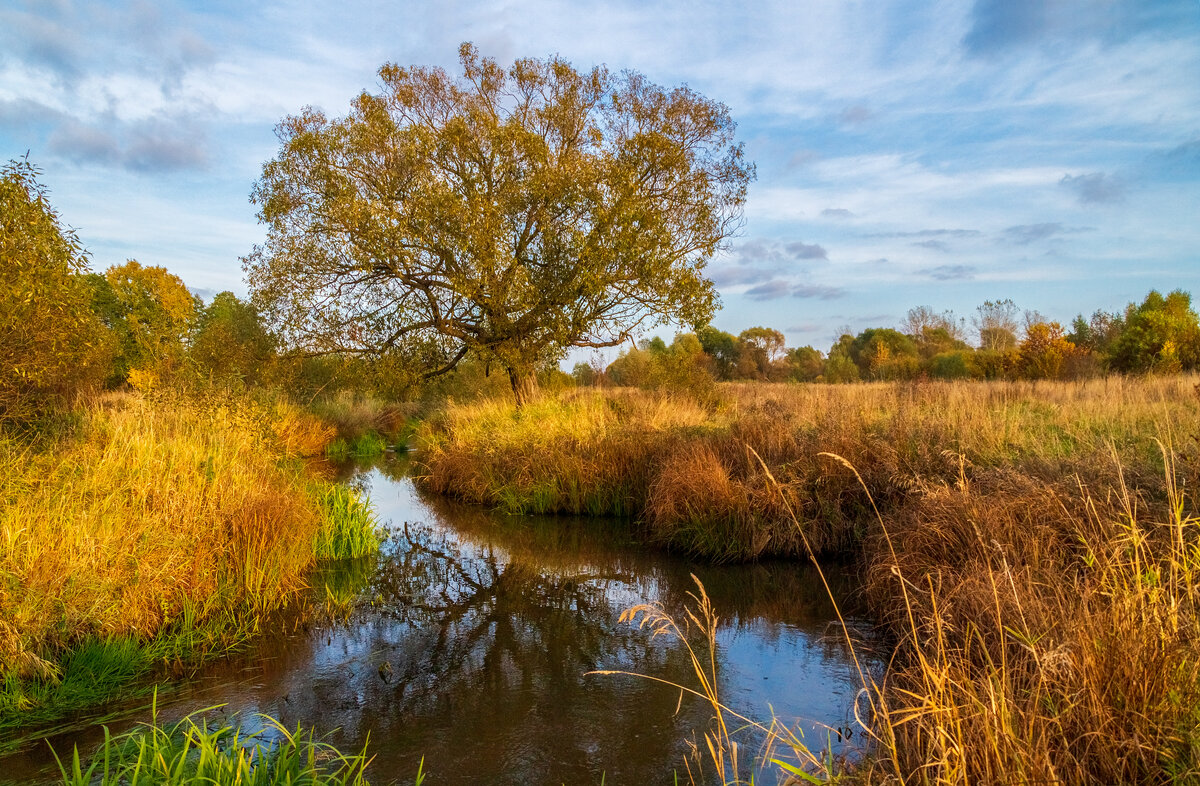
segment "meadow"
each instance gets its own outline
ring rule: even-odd
[[[573,391],[518,408],[492,401],[452,406],[420,430],[426,484],[436,491],[515,512],[552,511],[623,516],[656,542],[714,559],[845,554],[859,561],[872,614],[895,648],[885,675],[865,675],[867,756],[851,766],[815,759],[794,739],[793,754],[811,775],[876,783],[1143,783],[1188,782],[1200,778],[1200,515],[1192,492],[1200,482],[1200,396],[1195,375],[1065,382],[969,382],[834,386],[734,385],[702,403],[689,397],[620,389]]]

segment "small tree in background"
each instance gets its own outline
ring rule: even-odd
[[[101,314],[118,338],[118,353],[114,370],[116,379],[124,381],[135,370],[151,379],[178,368],[183,359],[186,339],[202,307],[201,301],[190,292],[179,277],[158,266],[143,266],[135,260],[129,260],[124,264],[108,268],[104,277],[107,288],[97,282],[95,298]]]
[[[715,377],[720,380],[729,380],[734,377],[739,357],[739,349],[737,337],[709,325],[697,330],[696,335],[713,366],[713,372]]]
[[[229,291],[218,293],[198,317],[188,354],[201,372],[220,380],[238,379],[248,384],[256,384],[262,381],[274,357],[275,341],[264,328],[254,307],[242,301]]]
[[[80,393],[98,384],[107,372],[112,340],[91,310],[90,291],[83,277],[87,270],[87,256],[74,231],[62,225],[56,211],[50,206],[45,188],[37,182],[38,170],[26,160],[15,160],[0,168],[0,423],[26,422],[70,402]]]
[[[861,379],[859,368],[852,357],[852,350],[855,340],[854,336],[847,332],[842,334],[837,341],[831,347],[825,366],[824,373],[825,381],[832,383],[843,383],[856,382]]]
[[[870,328],[859,334],[849,346],[849,355],[858,367],[860,374],[863,378],[875,380],[913,379],[920,371],[919,353],[915,343],[912,339],[896,330],[888,328]]]
[[[825,371],[825,359],[821,352],[810,346],[804,346],[788,351],[786,360],[789,368],[789,378],[795,381],[806,382],[816,381]]]
[[[979,349],[1002,352],[1015,348],[1018,342],[1017,334],[1020,327],[1020,310],[1010,298],[996,301],[986,301],[977,308],[977,315],[971,320],[979,335]]]
[[[1027,379],[1057,379],[1063,376],[1064,368],[1079,351],[1072,343],[1065,338],[1063,328],[1056,322],[1036,322],[1028,325],[1025,338],[1018,347],[1019,364],[1018,368],[1020,376]]]
[[[777,381],[786,377],[788,370],[783,361],[786,354],[786,339],[779,330],[758,326],[743,330],[737,338],[739,346],[739,357],[736,367],[737,377],[744,379],[754,379],[768,381]]]

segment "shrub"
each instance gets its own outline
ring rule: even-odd
[[[968,350],[957,350],[934,355],[930,361],[930,375],[939,379],[964,379],[972,376],[972,352]]]
[[[1125,328],[1111,347],[1110,366],[1115,370],[1129,372],[1175,373],[1200,367],[1200,327],[1196,313],[1191,307],[1190,294],[1177,290],[1164,297],[1156,291],[1151,291],[1140,306],[1130,305],[1124,318]]]

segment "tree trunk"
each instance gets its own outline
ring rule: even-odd
[[[518,409],[523,408],[525,404],[535,399],[538,393],[537,375],[532,369],[517,367],[509,367],[507,369]]]

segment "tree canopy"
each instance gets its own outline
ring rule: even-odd
[[[102,280],[98,277],[91,279],[93,290],[93,306],[101,318],[118,337],[119,349],[113,372],[115,381],[124,381],[133,370],[157,374],[171,371],[179,365],[184,353],[184,340],[194,325],[203,304],[188,289],[181,279],[162,266],[144,266],[131,258],[126,263],[108,268]]]
[[[70,401],[78,392],[100,381],[112,341],[90,309],[90,295],[84,276],[87,271],[87,256],[74,231],[63,225],[48,200],[47,191],[37,181],[38,170],[24,158],[0,167],[0,424],[26,421]]]
[[[614,74],[601,66],[582,73],[558,57],[516,60],[507,70],[466,43],[460,48],[461,76],[452,76],[441,68],[382,66],[380,93],[361,93],[345,118],[331,119],[311,107],[279,124],[280,154],[266,164],[252,195],[268,238],[244,260],[255,303],[290,346],[310,353],[401,354],[427,366],[427,376],[448,370],[469,353],[507,370],[519,402],[529,391],[536,365],[570,347],[616,346],[640,331],[672,320],[699,327],[709,321],[718,300],[703,271],[706,264],[739,225],[753,168],[734,139],[735,126],[726,107],[683,86],[665,90],[634,71]]]

